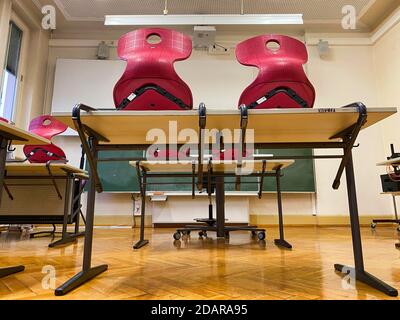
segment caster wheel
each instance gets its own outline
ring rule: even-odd
[[[225,233],[225,238],[229,239],[230,237],[230,233],[228,232]]]
[[[258,239],[261,241],[265,240],[266,236],[265,232],[259,232],[258,235]]]
[[[200,231],[199,233],[199,237],[200,239],[207,238],[207,232],[205,231]]]
[[[180,232],[176,232],[173,236],[176,241],[179,241],[181,238],[181,233]]]
[[[376,223],[371,223],[371,227],[372,229],[376,229],[377,225]]]
[[[191,232],[192,231],[187,231],[186,234],[188,236],[190,236]]]
[[[257,236],[257,232],[253,231],[251,231],[251,237],[254,238]]]
[[[397,226],[397,231],[400,232],[400,225],[398,228]]]
[[[178,249],[180,249],[182,246],[182,242],[178,240],[175,240],[174,242],[174,246]]]

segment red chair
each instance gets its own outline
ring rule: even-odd
[[[191,91],[187,85],[177,74],[174,68],[174,62],[188,59],[192,52],[192,40],[187,36],[183,34],[169,29],[153,28],[136,30],[125,35],[119,40],[118,47],[118,54],[120,58],[127,61],[127,66],[125,72],[114,88],[114,101],[117,108],[121,110],[189,110],[193,108],[193,99]],[[154,38],[158,38],[159,42],[155,43],[150,39]]]
[[[315,100],[315,89],[308,79],[304,71],[303,66],[308,60],[308,54],[305,46],[302,42],[290,37],[279,35],[263,35],[244,41],[237,46],[236,55],[239,62],[244,65],[257,67],[260,71],[255,81],[245,90],[240,99],[239,106],[244,105],[249,109],[293,108],[313,108]]]
[[[239,148],[235,148],[229,147],[231,148],[227,148],[222,151],[216,150],[214,149],[212,152],[213,156],[213,160],[218,161],[222,161],[226,160],[231,161],[239,160],[240,156]],[[242,150],[242,155],[241,159],[244,160],[253,160],[254,150]]]
[[[46,163],[50,161],[66,161],[66,156],[63,150],[55,145],[51,143],[50,145],[32,146],[25,146],[23,150],[25,155],[30,163]],[[29,131],[38,135],[51,141],[53,137],[63,133],[68,129],[68,126],[54,118],[50,116],[39,116],[30,122]]]

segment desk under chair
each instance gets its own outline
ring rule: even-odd
[[[252,182],[258,184],[258,195],[261,200],[263,194],[264,180],[268,177],[276,178],[278,212],[279,216],[280,239],[275,240],[275,244],[284,248],[291,249],[292,245],[287,242],[284,237],[282,200],[281,187],[281,181],[282,171],[293,164],[294,160],[245,160],[241,161],[225,160],[220,160],[214,161],[210,159],[207,161],[203,162],[202,168],[204,176],[203,184],[206,188],[210,201],[208,219],[199,219],[196,221],[204,225],[190,225],[178,230],[174,235],[174,239],[179,241],[183,235],[188,236],[195,231],[199,231],[200,237],[207,237],[207,232],[216,232],[218,238],[229,238],[231,232],[238,231],[246,231],[251,232],[252,236],[257,238],[261,241],[265,240],[266,236],[266,230],[253,226],[225,226],[225,220],[225,178],[234,178],[237,180],[230,182],[236,184],[236,190],[240,192],[240,187],[242,183],[240,177],[251,177],[258,178],[260,182]],[[146,192],[151,185],[157,185],[157,180],[164,178],[190,178],[192,190],[192,198],[195,199],[196,189],[196,179],[198,174],[199,166],[196,160],[183,163],[177,162],[143,161],[131,162],[131,165],[136,168],[138,178],[142,197],[142,216],[141,221],[144,222],[146,200]],[[142,222],[141,227],[141,239],[134,247],[136,250],[149,242],[144,239],[144,226]],[[211,198],[214,187],[216,191],[216,219],[213,218],[213,207],[211,202]],[[244,168],[252,168],[250,172],[246,172]],[[168,184],[168,180],[162,183]]]

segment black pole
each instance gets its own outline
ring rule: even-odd
[[[355,264],[355,268],[357,272],[364,272],[364,268],[363,255],[361,235],[360,228],[358,207],[357,200],[354,171],[353,157],[351,151],[350,152],[346,168],[346,174],[348,197],[350,216],[353,245],[353,248]]]
[[[216,177],[216,193],[217,215],[217,237],[220,238],[224,238],[225,236],[225,191],[224,178],[222,177]]]
[[[64,204],[64,215],[63,219],[62,238],[64,239],[68,237],[68,229],[67,231],[68,225],[68,220],[73,211],[74,206],[73,205],[73,197],[74,199],[73,190],[73,177],[69,173],[66,180],[66,186]]]
[[[279,246],[280,247],[288,249],[292,249],[292,245],[285,240],[284,233],[283,209],[282,200],[281,181],[282,171],[280,166],[276,171],[276,177],[277,199],[278,210],[279,222],[279,228],[280,238],[275,240],[275,245]]]
[[[94,160],[93,165],[96,167],[90,169],[89,187],[88,192],[87,209],[85,231],[84,253],[83,262],[83,272],[91,270],[92,245],[93,241],[94,216],[96,195],[96,180],[94,176],[93,172],[97,170],[97,154],[98,156],[97,146],[98,142],[94,138],[90,138],[89,145],[90,143],[90,151]]]
[[[279,218],[279,226],[280,236],[280,240],[284,240],[284,236],[283,217],[282,201],[281,184],[281,169],[279,168],[276,172],[276,177],[277,197],[278,210]]]
[[[145,221],[146,205],[146,201],[147,173],[145,169],[141,169],[139,164],[141,163],[137,162],[136,167],[139,182],[141,197],[141,213],[140,234],[140,238],[138,242],[132,247],[136,250],[137,250],[147,245],[150,242],[147,240],[145,240]]]
[[[146,182],[147,180],[146,173],[143,169],[143,184],[142,199],[141,218],[140,237],[140,241],[144,241],[145,231],[145,214],[146,196]]]

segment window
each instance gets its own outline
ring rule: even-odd
[[[3,81],[1,90],[0,109],[0,116],[8,120],[12,121],[13,116],[16,97],[18,86],[18,70],[20,59],[22,40],[23,33],[21,29],[17,27],[15,23],[11,22],[10,27],[8,47],[6,60],[6,64],[3,71]]]

